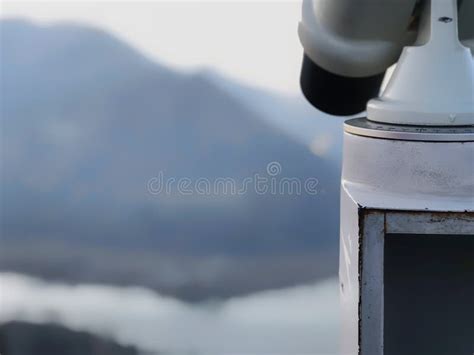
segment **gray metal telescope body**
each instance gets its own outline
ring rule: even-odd
[[[325,71],[352,78],[361,78],[384,71],[400,57],[397,67],[385,90],[368,102],[368,117],[348,120],[345,124],[343,163],[341,187],[340,252],[339,274],[342,315],[341,355],[381,355],[418,354],[461,355],[474,353],[474,72],[472,54],[474,39],[474,0],[464,0],[458,28],[457,0],[427,0],[415,10],[420,12],[418,29],[405,30],[417,2],[410,0],[396,1],[399,6],[395,12],[393,0],[378,0],[374,10],[380,17],[369,17],[371,0],[307,0],[304,5],[300,36],[307,56]],[[365,23],[351,34],[344,31],[353,13],[366,16],[357,19]],[[385,20],[389,21],[386,33],[374,33],[367,38],[366,32],[375,30]],[[312,37],[313,31],[322,28],[322,32]],[[387,13],[393,10],[393,18],[387,18]],[[373,49],[374,56],[367,55]],[[353,56],[348,55],[353,47]]]

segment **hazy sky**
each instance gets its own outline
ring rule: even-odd
[[[302,6],[298,0],[275,1],[172,1],[125,1],[119,2],[107,0],[97,1],[57,1],[53,2],[39,1],[28,2],[16,1],[1,1],[1,17],[26,17],[40,22],[63,21],[72,21],[85,23],[101,27],[113,32],[156,60],[185,70],[204,66],[214,68],[226,75],[248,83],[288,93],[296,93],[298,89],[298,81],[302,51],[297,34],[297,28]]]

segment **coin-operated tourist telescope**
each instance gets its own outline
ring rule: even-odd
[[[347,116],[367,111],[363,118],[352,118],[345,122],[343,164],[341,188],[340,247],[340,289],[342,308],[342,354],[383,355],[474,355],[474,68],[473,61],[474,39],[474,0],[304,0],[299,35],[305,51],[301,80],[301,87],[306,97],[316,108],[329,114]],[[397,62],[390,78],[386,71]]]

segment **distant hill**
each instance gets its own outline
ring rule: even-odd
[[[34,354],[43,355],[49,354],[78,355],[90,354],[113,355],[138,355],[139,353],[137,349],[131,346],[121,346],[109,340],[105,340],[91,334],[84,332],[76,332],[60,326],[51,324],[33,324],[21,322],[10,322],[0,326],[0,353],[8,355],[30,355]]]
[[[342,155],[342,125],[345,118],[338,118],[319,112],[312,106],[308,103],[302,94],[297,96],[287,96],[280,94],[269,92],[240,83],[228,79],[216,72],[209,70],[205,72],[208,78],[215,84],[240,102],[256,111],[266,122],[279,129],[286,134],[300,143],[310,147],[317,139],[326,138],[326,142],[325,149],[315,153],[326,158],[330,158],[338,167],[340,164],[340,159]]]
[[[332,153],[315,155],[294,132],[281,125],[281,118],[273,122],[253,103],[243,99],[245,94],[228,91],[235,84],[219,82],[207,72],[183,74],[149,60],[120,40],[100,30],[72,24],[43,26],[20,20],[2,20],[0,24],[1,93],[2,161],[1,228],[3,248],[0,254],[0,267],[67,281],[108,282],[143,285],[190,299],[224,296],[307,281],[333,274],[336,270],[338,210],[339,173]],[[165,178],[214,179],[229,177],[239,182],[258,173],[264,176],[269,162],[278,162],[283,169],[279,177],[318,178],[318,195],[261,195],[252,190],[240,196],[221,194],[209,196],[171,194],[151,195],[147,189],[148,181],[162,172]],[[330,127],[320,134],[334,136],[334,130]],[[286,111],[292,106],[281,101]]]

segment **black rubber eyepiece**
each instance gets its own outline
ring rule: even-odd
[[[302,91],[308,101],[319,110],[332,115],[343,116],[350,116],[365,111],[367,103],[370,99],[378,96],[385,72],[374,76],[359,78],[345,77],[330,72],[322,68],[315,63],[305,54],[304,56],[300,81]]]

